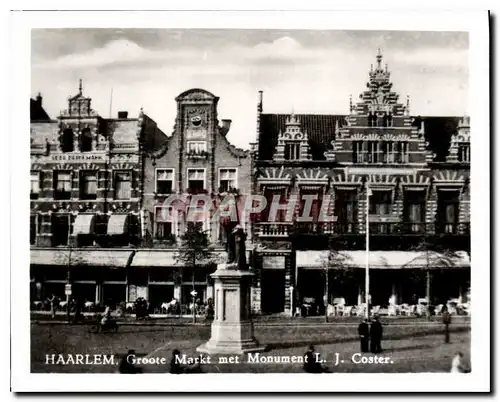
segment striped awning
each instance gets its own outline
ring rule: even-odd
[[[42,265],[83,266],[103,266],[113,268],[117,268],[129,266],[133,260],[134,252],[131,250],[113,250],[107,249],[85,250],[80,249],[76,250],[64,249],[59,249],[44,250],[36,249],[31,250],[31,258],[30,263],[34,265]]]
[[[107,234],[110,235],[121,235],[126,233],[127,231],[127,221],[130,215],[126,214],[114,214],[110,216],[108,223],[108,227]]]
[[[371,251],[369,254],[369,269],[426,269],[428,266],[430,269],[453,268],[466,268],[470,267],[470,259],[468,254],[464,251],[459,251],[452,255],[447,255],[434,252],[402,251]],[[320,251],[308,251],[296,251],[296,263],[298,268],[319,269],[323,269],[328,265],[329,255],[329,251],[324,250]],[[350,268],[366,268],[366,251],[358,251],[346,251],[340,252],[334,257],[338,261],[332,265],[340,265]]]
[[[131,266],[138,267],[176,267],[186,265],[177,260],[177,252],[173,250],[169,251],[161,250],[146,250],[142,251],[138,251],[134,257]],[[210,260],[202,261],[203,260],[197,261],[197,265],[207,265],[211,263],[218,264],[226,261],[226,252],[214,252]]]
[[[73,235],[84,234],[89,234],[93,232],[94,228],[95,214],[80,214],[76,216],[73,227]]]

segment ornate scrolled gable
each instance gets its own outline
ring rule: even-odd
[[[302,132],[300,119],[292,113],[286,120],[285,130],[284,134],[280,131],[278,136],[278,140],[273,159],[277,161],[281,161],[285,160],[285,150],[287,145],[293,143],[298,144],[299,148],[299,157],[293,160],[310,160],[311,158],[307,132]]]

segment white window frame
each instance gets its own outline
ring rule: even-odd
[[[207,141],[205,140],[191,140],[187,141],[187,152],[190,153],[195,153],[195,154],[203,152],[207,152],[208,147],[207,145]],[[202,144],[204,145],[200,148],[204,148],[201,151],[197,152],[193,151],[190,149],[192,144]]]
[[[286,141],[285,144],[285,154],[288,153],[289,159],[287,160],[293,161],[300,160],[301,156],[301,145],[300,141]]]
[[[175,169],[173,168],[155,168],[155,193],[158,194],[158,185],[157,187],[158,181],[158,175],[159,171],[171,171],[172,173],[172,191],[174,192],[176,191],[175,182]]]
[[[219,167],[218,170],[218,190],[221,186],[221,171],[224,170],[234,170],[235,172],[235,184],[234,188],[239,188],[239,183],[238,176],[239,172],[237,167]]]
[[[187,168],[186,173],[187,171],[186,177],[186,181],[185,186],[186,184],[186,189],[189,188],[189,183],[190,179],[189,175],[190,171],[203,171],[203,183],[204,181],[203,189],[207,190],[206,170],[206,168]]]
[[[119,201],[124,201],[129,200],[132,198],[133,186],[133,173],[132,169],[116,169],[118,170],[113,170],[112,174],[113,182],[113,199]],[[129,175],[130,187],[130,197],[128,198],[116,198],[117,196],[117,175],[121,173],[126,173]]]
[[[30,194],[32,191],[31,184],[33,181],[33,177],[35,176],[37,177],[38,191],[35,193],[38,194],[39,194],[41,189],[40,182],[40,171],[31,171],[30,174]]]
[[[178,211],[175,207],[171,206],[167,207],[163,206],[154,206],[154,238],[156,238],[157,232],[157,223],[171,222],[172,224],[172,231],[174,236],[177,237],[179,220]],[[172,211],[171,216],[172,214],[172,219],[171,221],[167,220],[157,220],[157,210],[160,209],[164,209],[169,207]]]
[[[462,163],[470,163],[470,143],[463,143],[458,145],[457,159]]]

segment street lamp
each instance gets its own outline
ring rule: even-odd
[[[366,319],[369,320],[370,316],[370,288],[369,265],[369,211],[370,197],[372,193],[367,180],[366,187],[366,256],[365,279],[365,292],[366,314]]]

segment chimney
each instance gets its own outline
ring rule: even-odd
[[[128,111],[118,111],[118,119],[127,119],[128,117]]]
[[[261,90],[259,91],[258,102],[258,112],[262,113],[263,109],[263,91]]]
[[[224,137],[229,131],[231,126],[232,120],[230,119],[223,119],[221,120],[222,124],[220,130],[221,133]]]
[[[38,93],[37,97],[36,95],[36,101],[37,105],[41,107],[42,105],[42,99],[43,99],[41,95],[41,93]]]

